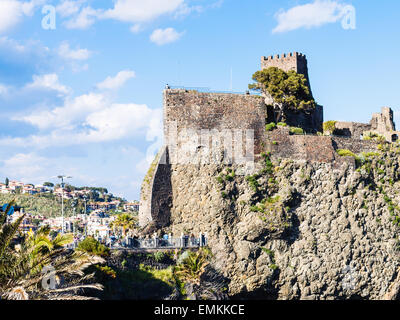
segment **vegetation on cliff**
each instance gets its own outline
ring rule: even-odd
[[[215,267],[218,272],[229,275],[228,291],[231,298],[286,299],[379,299],[387,293],[397,276],[400,265],[398,258],[400,250],[399,224],[400,220],[400,161],[400,145],[386,143],[378,146],[377,151],[357,154],[348,150],[338,150],[341,155],[356,158],[356,169],[348,161],[339,161],[335,164],[305,161],[300,159],[281,159],[270,154],[262,154],[262,158],[256,161],[254,175],[242,176],[242,167],[238,165],[212,165],[199,168],[174,167],[177,190],[185,188],[185,195],[178,194],[174,202],[175,209],[172,213],[171,232],[179,234],[182,230],[197,233],[207,229],[210,247],[215,257]],[[343,285],[346,270],[352,270],[355,281],[354,287]],[[189,194],[192,202],[186,201]]]
[[[76,250],[78,251],[85,252],[92,255],[103,257],[108,257],[110,254],[110,249],[105,246],[92,237],[89,236],[79,243]]]
[[[260,91],[269,95],[273,98],[274,103],[273,105],[274,109],[277,113],[277,121],[286,122],[284,110],[288,109],[307,110],[313,109],[317,106],[312,96],[306,79],[303,74],[299,74],[292,70],[287,72],[275,67],[271,67],[254,73],[252,79],[256,82],[249,85],[249,89]]]
[[[336,125],[337,121],[327,121],[323,123],[323,128],[324,134],[331,135],[333,135],[335,133],[336,129]]]

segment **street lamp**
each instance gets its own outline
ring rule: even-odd
[[[71,176],[59,175],[57,178],[61,179],[61,189],[62,187],[61,193],[62,197],[61,201],[62,207],[62,234],[64,234],[64,206],[63,197],[65,182],[64,184],[64,179],[68,179],[72,178]]]
[[[85,189],[85,193],[83,197],[84,201],[84,205],[85,211],[84,210],[85,216],[85,239],[87,236],[87,226],[88,222],[87,211],[87,202],[88,198],[86,192],[86,187]]]

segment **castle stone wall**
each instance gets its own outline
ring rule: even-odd
[[[304,75],[308,80],[308,75],[307,60],[305,55],[297,52],[292,53],[279,55],[266,57],[262,57],[261,62],[262,69],[266,69],[270,67],[276,67],[285,71],[286,72],[292,70]]]
[[[371,129],[371,125],[362,123],[350,122],[342,122],[340,121],[335,124],[335,126],[337,134],[343,136],[347,137],[351,137],[356,140],[360,140],[362,135],[366,131],[370,131]]]
[[[385,137],[386,141],[391,142],[397,141],[400,135],[400,132],[396,131],[395,124],[393,120],[393,113],[392,109],[387,107],[383,107],[381,113],[374,113],[371,120],[369,124],[360,123],[352,122],[336,122],[335,126],[336,130],[336,134],[341,136],[350,137],[357,141],[357,140],[361,139],[365,132],[374,132],[381,135]]]
[[[309,133],[315,133],[323,131],[323,107],[318,105],[317,105],[315,109],[307,111],[303,110],[293,110],[293,109],[285,111],[286,121],[287,125],[294,127],[299,127]]]
[[[332,136],[333,144],[335,150],[340,149],[346,149],[351,151],[356,154],[358,154],[364,152],[376,152],[377,148],[377,142],[373,141],[360,140],[345,138],[347,137],[340,137],[334,136],[333,138]]]
[[[303,74],[306,78],[308,82],[311,91],[311,89],[308,72],[308,65],[307,60],[305,55],[297,52],[292,53],[272,56],[266,57],[265,56],[261,58],[261,64],[262,70],[271,67],[276,67],[283,70],[287,72],[291,70],[295,71],[300,74]]]
[[[356,154],[363,152],[372,152],[376,151],[377,143],[373,141],[356,140],[344,137],[307,135],[289,135],[289,128],[285,127],[281,127],[265,133],[265,143],[266,151],[271,152],[272,156],[278,158],[300,159],[312,162],[332,163],[335,162],[339,165],[344,161],[342,157],[338,156],[336,150],[341,149],[346,149],[351,151]]]
[[[282,127],[266,133],[265,139],[266,147],[266,151],[270,151],[273,157],[307,160],[313,162],[318,162],[331,163],[335,158],[335,151],[333,147],[331,137],[325,136],[303,135],[289,135],[289,128],[285,127]]]
[[[172,205],[171,167],[169,163],[168,147],[164,146],[156,157],[149,170],[142,184],[140,205],[139,210],[139,225],[142,227],[152,224],[156,227],[163,227],[169,224],[170,220],[170,209]]]
[[[164,126],[165,144],[170,145],[172,141],[171,133],[175,124],[179,133],[188,129],[197,130],[217,130],[221,132],[224,130],[254,130],[254,142],[255,152],[259,153],[261,149],[260,143],[262,139],[265,128],[266,109],[264,99],[260,96],[240,94],[203,93],[198,91],[178,90],[168,89],[164,91]]]

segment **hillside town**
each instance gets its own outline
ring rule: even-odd
[[[9,222],[14,222],[24,215],[24,218],[20,226],[19,230],[21,234],[25,234],[29,232],[34,232],[40,228],[46,226],[50,227],[51,232],[55,235],[61,232],[68,233],[74,233],[76,242],[83,240],[86,236],[91,236],[104,243],[110,242],[110,239],[118,239],[121,235],[121,231],[112,226],[117,217],[122,214],[128,214],[133,217],[136,216],[139,210],[139,201],[127,201],[123,199],[115,197],[104,189],[103,191],[108,196],[100,198],[93,195],[93,190],[102,188],[77,188],[67,185],[63,188],[58,185],[52,185],[49,183],[41,185],[25,184],[21,181],[7,180],[6,183],[0,183],[0,194],[7,195],[23,195],[34,198],[35,196],[46,195],[52,197],[59,202],[63,199],[65,206],[73,206],[74,216],[63,216],[61,211],[58,217],[48,217],[45,212],[41,213],[34,213],[25,208],[17,203],[13,206],[8,218]],[[82,210],[76,210],[76,204],[78,200],[84,203]],[[0,210],[5,211],[8,203],[0,203]]]

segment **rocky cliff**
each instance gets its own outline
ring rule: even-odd
[[[377,153],[363,154],[357,161],[357,170],[345,162],[338,168],[329,163],[314,163],[297,160],[280,160],[269,154],[263,154],[256,164],[256,173],[252,176],[239,176],[240,167],[216,165],[172,165],[170,174],[172,189],[172,206],[170,210],[170,224],[165,231],[171,231],[175,234],[207,232],[210,247],[214,255],[214,268],[229,279],[229,295],[236,298],[287,299],[347,299],[351,298],[368,299],[396,298],[399,286],[396,281],[400,265],[399,254],[400,247],[399,234],[400,209],[397,205],[400,201],[399,148],[389,146]]]

